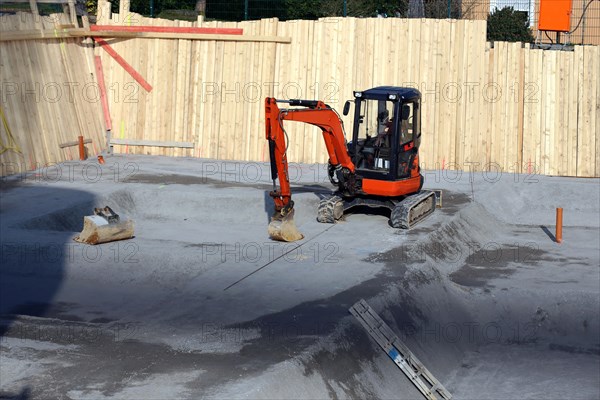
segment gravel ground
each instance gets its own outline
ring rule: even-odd
[[[269,241],[266,227],[271,213],[269,167],[263,163],[242,163],[195,159],[120,155],[109,158],[103,167],[92,161],[65,163],[1,180],[0,193],[1,245],[0,290],[0,398],[46,399],[347,398],[420,399],[420,394],[347,311],[363,297],[457,399],[600,399],[600,180],[426,170],[426,188],[443,190],[443,207],[409,232],[390,228],[386,214],[356,210],[335,225],[318,224],[315,219],[318,200],[332,191],[323,165],[290,165],[296,209],[296,223],[306,239],[292,244]],[[72,241],[94,206],[107,205],[136,222],[134,239],[89,247]],[[553,242],[555,207],[564,207],[564,243]]]

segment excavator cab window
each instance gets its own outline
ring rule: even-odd
[[[357,167],[361,169],[371,170],[379,172],[388,172],[390,167],[390,159],[392,142],[395,135],[395,103],[391,101],[365,99],[360,102],[360,115],[358,121],[359,125],[355,158]]]
[[[413,140],[413,133],[415,132],[414,125],[415,120],[414,115],[415,103],[411,102],[402,105],[402,117],[400,123],[400,133],[399,137],[400,141],[400,145],[405,144]],[[399,149],[402,150],[402,148]]]

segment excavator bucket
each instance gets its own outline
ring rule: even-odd
[[[294,219],[294,211],[293,209],[284,216],[277,215],[271,218],[268,228],[268,232],[270,237],[275,240],[289,242],[297,241],[303,239],[304,235],[298,231]]]
[[[132,238],[134,235],[134,221],[127,219],[121,219],[108,205],[107,207],[94,209],[94,215],[84,216],[84,226],[82,231],[74,240],[81,243],[91,244],[93,245]]]

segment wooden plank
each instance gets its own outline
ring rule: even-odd
[[[556,113],[556,98],[557,94],[555,77],[556,75],[556,68],[557,52],[544,52],[543,62],[545,87],[544,93],[544,126],[542,132],[542,158],[541,163],[542,169],[542,173],[547,174],[555,174],[555,167],[552,162],[554,150],[554,136],[556,127],[554,118]]]
[[[165,44],[166,51],[163,53],[165,66],[165,76],[169,76],[174,82],[177,78],[177,56],[179,44],[179,40],[175,41],[166,41],[162,40]],[[159,127],[159,136],[162,140],[171,141],[175,140],[175,113],[166,113],[162,117],[162,123]],[[175,101],[177,97],[177,88],[175,84],[171,84],[163,86],[164,90],[163,104],[164,110],[171,110],[175,109]],[[174,148],[167,148],[163,147],[158,149],[159,155],[169,156],[173,156],[174,152]],[[163,21],[163,26],[172,26],[178,22],[175,21]]]
[[[172,130],[174,139],[176,141],[182,141],[184,128],[186,131],[188,127],[184,127],[183,121],[185,117],[185,93],[188,88],[186,86],[186,63],[186,43],[182,40],[178,40],[175,44],[175,50],[173,54],[173,58],[175,62],[174,74],[172,84],[175,86],[173,110],[177,110],[173,114],[173,126]],[[174,156],[181,156],[179,149],[174,149]],[[177,22],[181,24],[181,20]]]
[[[72,38],[72,33],[76,30],[72,29],[61,29],[63,30],[55,29],[50,30],[48,29],[22,29],[24,30],[10,31],[2,31],[0,38],[0,42],[28,40],[40,40],[44,39],[49,40],[55,40],[63,38]],[[90,33],[82,29],[78,29],[83,33]]]
[[[235,64],[235,59],[236,43],[226,42],[223,45],[223,64],[222,79],[215,82],[221,82],[220,94],[221,99],[218,119],[220,123],[216,132],[223,132],[219,135],[218,148],[218,158],[226,160],[234,160],[234,147],[240,145],[234,142],[235,130],[234,132],[235,103],[237,94],[234,86],[236,77]]]
[[[257,123],[260,116],[260,108],[257,108],[255,103],[262,104],[262,84],[256,81],[260,78],[259,69],[259,56],[261,43],[251,43],[249,46],[249,56],[247,60],[246,71],[247,77],[242,89],[242,93],[245,103],[243,123],[244,139],[243,160],[255,161],[257,143],[261,136],[262,131],[258,129]],[[242,22],[241,26],[244,31],[253,35],[260,34],[261,28],[261,21]]]
[[[530,170],[530,166],[532,155],[533,142],[532,138],[533,132],[533,125],[534,111],[532,95],[535,82],[533,82],[533,75],[534,63],[533,50],[527,49],[524,53],[524,62],[523,66],[524,72],[523,99],[523,113],[524,117],[522,135],[522,148],[521,150],[523,167],[522,172],[527,174]]]
[[[575,56],[579,88],[577,103],[578,105],[578,113],[577,117],[578,123],[577,150],[577,176],[586,176],[587,172],[586,164],[587,160],[584,154],[587,150],[586,149],[589,145],[585,117],[584,105],[586,92],[585,88],[586,84],[585,65],[585,46],[575,46]]]
[[[201,42],[197,41],[191,43],[191,53],[190,57],[191,67],[191,74],[190,78],[191,82],[191,86],[190,117],[191,138],[194,142],[196,146],[192,151],[192,156],[199,157],[199,149],[202,143],[201,132],[199,128],[200,116],[202,113],[203,103],[199,97],[200,76],[204,63],[200,56],[200,52]],[[198,18],[196,22],[197,27],[201,24],[201,18]]]
[[[78,21],[76,12],[75,7],[75,1],[73,0],[68,0],[67,2],[69,10],[71,24],[78,28]]]
[[[583,147],[578,147],[581,154],[581,167],[580,175],[586,177],[593,177],[595,173],[596,155],[596,148],[595,144],[598,127],[596,127],[596,120],[598,111],[598,103],[596,87],[598,83],[598,73],[599,69],[597,57],[597,47],[584,46],[584,58],[583,73],[584,77],[583,92],[583,101],[579,104],[583,110],[581,124],[581,132]]]
[[[434,41],[436,35],[434,21],[425,19],[420,19],[421,37],[421,47],[417,52],[420,58],[420,63],[421,67],[417,76],[417,81],[420,85],[420,89],[422,94],[422,130],[423,140],[420,150],[420,160],[422,156],[424,161],[423,168],[428,169],[437,169],[441,168],[436,152],[436,142],[437,140],[435,128],[436,114],[436,94],[435,90],[436,78],[435,72],[436,54],[437,48]]]
[[[510,75],[507,90],[508,90],[507,97],[509,104],[508,112],[510,116],[510,126],[508,134],[508,142],[507,149],[503,163],[502,169],[509,172],[516,173],[519,169],[518,165],[520,140],[519,142],[519,123],[520,119],[519,108],[519,100],[521,73],[520,60],[521,48],[522,46],[520,42],[510,43],[509,52],[510,50]]]
[[[565,97],[567,117],[567,139],[566,143],[567,159],[567,176],[576,176],[577,172],[577,109],[578,91],[580,90],[580,86],[577,73],[575,53],[571,51],[565,54],[564,56],[568,57],[568,68],[567,72],[568,82],[568,91]]]
[[[263,85],[266,85],[263,97],[272,97],[276,95],[276,90],[274,85],[281,80],[278,74],[277,63],[281,61],[276,56],[289,47],[273,43],[264,43],[263,48],[264,48],[263,59],[266,60],[274,60],[271,62],[262,64]],[[275,18],[267,20],[265,28],[269,34],[280,34],[283,25]],[[261,140],[260,151],[260,160],[265,162],[268,158],[268,152],[265,153],[266,140]],[[260,103],[261,128],[260,132],[265,132],[264,119],[263,102]]]
[[[201,91],[201,96],[204,106],[204,112],[202,124],[202,134],[203,136],[201,148],[201,157],[216,158],[216,153],[218,142],[219,128],[216,119],[216,107],[220,102],[220,88],[221,78],[216,75],[221,72],[222,66],[222,55],[220,52],[223,42],[210,41],[206,43],[206,56],[210,61],[206,67],[206,72],[203,81]],[[203,26],[212,27],[217,27],[217,21],[203,22]],[[217,58],[217,54],[218,52],[221,58]]]
[[[538,174],[542,173],[542,151],[541,153],[542,140],[541,142],[543,128],[544,114],[545,107],[544,106],[545,82],[543,78],[543,50],[533,50],[535,53],[535,66],[533,79],[535,83],[535,97],[531,100],[535,102],[534,113],[535,117],[533,123],[532,131],[533,141],[532,155],[533,157],[532,162],[528,168],[528,173]]]
[[[455,73],[455,80],[447,87],[445,92],[446,100],[452,103],[451,115],[453,128],[450,133],[450,139],[453,143],[454,151],[454,162],[457,169],[463,170],[467,169],[464,163],[466,150],[467,146],[470,146],[471,138],[467,136],[467,129],[465,124],[468,107],[466,102],[467,94],[465,90],[465,86],[466,78],[473,65],[469,63],[468,54],[469,40],[473,38],[469,34],[471,31],[464,21],[453,22],[453,35],[452,39],[455,45],[453,46],[452,63]]]
[[[141,32],[164,33],[177,33],[181,34],[185,33],[208,34],[231,35],[243,35],[243,29],[235,28],[215,28],[183,26],[128,26],[106,25],[91,25],[90,30],[94,32],[102,32],[106,31],[113,32]]]
[[[496,84],[498,72],[498,58],[500,58],[501,54],[496,43],[491,43],[494,45],[489,50],[489,56],[490,56],[485,84],[482,90],[482,95],[487,111],[488,121],[485,122],[488,128],[486,133],[487,139],[485,149],[484,165],[482,167],[483,170],[489,170],[490,165],[495,157],[494,151],[495,141],[495,134],[497,122],[499,118],[496,114],[495,103],[491,101],[490,88],[492,89],[492,94]]]
[[[162,77],[166,76],[164,72],[164,64],[168,61],[164,59],[165,53],[164,46],[168,42],[156,39],[148,41],[148,52],[147,75],[152,78],[152,82],[156,82],[157,88],[151,95],[145,97],[146,107],[143,137],[148,140],[164,140],[160,136],[163,130],[159,126],[161,115],[155,111],[164,107],[161,103],[165,88],[165,84],[169,84]],[[150,19],[145,23],[157,26],[163,22],[159,19]],[[158,154],[157,149],[145,148],[144,150],[148,151],[152,154]]]
[[[58,143],[72,139],[80,135],[89,136],[84,134],[84,116],[78,103],[74,98],[60,96],[56,97],[47,91],[42,102],[36,107],[32,107],[32,112],[38,115],[39,125],[42,129],[39,137],[43,155],[40,155],[40,159],[44,159],[46,163],[56,162],[61,159]],[[33,42],[27,43],[29,50],[29,57],[33,66],[31,73],[32,81],[39,83],[43,87],[59,87],[58,82],[77,82],[75,60],[70,60],[71,56],[70,50],[73,40],[65,40],[58,43],[52,43],[42,47]],[[54,23],[62,23],[61,19],[55,19]],[[44,72],[55,68],[52,74]],[[59,94],[58,88],[55,93]],[[55,60],[52,64],[51,60]]]
[[[113,145],[119,145],[142,146],[162,147],[177,148],[194,148],[194,142],[187,142],[165,141],[143,140],[130,139],[112,138],[110,142]]]
[[[211,137],[210,150],[208,157],[221,158],[225,159],[223,155],[220,151],[220,144],[221,138],[226,135],[221,135],[221,117],[222,95],[220,86],[215,86],[217,93],[211,96],[212,106],[212,113],[209,117]],[[215,51],[215,68],[212,83],[218,85],[224,80],[223,70],[225,54],[224,52],[225,42],[218,42]]]
[[[594,177],[600,177],[600,112],[600,52],[600,48],[596,46],[595,50],[596,56],[595,60],[596,70],[594,77],[596,89],[596,98],[595,96],[596,104],[596,119],[595,132],[596,152],[595,173]],[[600,10],[597,11],[600,13]]]
[[[232,160],[242,160],[247,143],[243,129],[244,111],[243,109],[246,103],[243,97],[243,88],[248,70],[248,63],[246,55],[250,52],[249,43],[235,43],[235,53],[234,77],[232,81],[233,85],[232,88],[235,92],[232,114],[232,133],[233,143],[232,147],[233,151],[232,156]]]
[[[326,56],[324,53],[324,49],[326,45],[325,30],[325,26],[324,21],[320,20],[313,23],[314,34],[313,32],[312,52],[311,56],[313,69],[310,79],[313,86],[317,91],[319,86],[323,84],[323,80],[322,76],[323,70],[323,65]],[[312,137],[312,145],[310,150],[312,155],[312,162],[318,163],[323,161],[323,153],[326,153],[325,147],[321,135],[318,133]],[[368,20],[364,20],[365,24],[366,24]],[[362,70],[365,71],[367,67]],[[311,45],[309,42],[307,45]]]
[[[191,104],[193,103],[191,98],[193,89],[192,84],[192,73],[194,66],[192,63],[193,48],[194,42],[189,40],[184,40],[180,47],[184,54],[183,61],[185,66],[184,77],[184,105],[183,110],[184,114],[182,123],[184,127],[180,133],[181,140],[189,141],[193,141],[195,136],[193,130],[189,128],[192,126],[192,115],[194,110],[190,108]],[[181,150],[177,155],[185,156],[189,156],[193,154],[193,151],[187,150]],[[182,24],[186,27],[193,27],[191,22],[184,21],[179,23]]]
[[[208,42],[200,42],[199,52],[201,52],[202,68],[199,80],[200,84],[198,97],[200,101],[198,128],[199,140],[197,157],[209,157],[212,132],[211,125],[212,121],[211,119],[213,102],[212,101],[212,96],[208,96],[209,88],[212,92],[212,87],[207,86],[210,84],[214,85],[214,69],[216,68],[214,60],[216,45],[217,42],[212,41]]]
[[[87,119],[75,90],[57,101],[49,99],[38,109],[40,124],[44,129],[43,140],[46,145],[53,147],[46,152],[47,162],[58,161],[61,157],[60,151],[53,151],[58,147],[58,143],[72,140],[81,135],[90,138],[85,130]],[[39,74],[34,79],[39,80],[42,85],[52,85],[58,82],[70,82],[79,85],[79,58],[79,50],[80,40],[65,39],[58,42],[47,43],[41,45],[30,44],[30,55],[33,63],[38,65],[39,70],[46,71],[50,68],[55,68],[51,77],[46,73]],[[42,20],[43,28],[63,24],[69,19],[65,13],[49,21]],[[68,149],[66,153],[71,157],[71,153]],[[57,63],[60,67],[56,68]]]
[[[457,59],[456,52],[460,50],[459,41],[456,37],[456,24],[448,20],[443,20],[439,22],[440,36],[440,65],[437,67],[440,68],[440,116],[439,120],[440,138],[439,142],[440,146],[441,157],[446,168],[451,169],[457,169],[456,160],[456,138],[457,134],[456,127],[456,98],[451,92],[456,86],[457,82],[457,72],[456,67]]]
[[[508,76],[511,72],[509,56],[509,43],[501,41],[493,43],[498,49],[495,60],[497,67],[495,81],[495,88],[499,91],[490,93],[493,102],[495,122],[495,128],[492,145],[492,151],[493,157],[491,161],[493,163],[487,169],[493,171],[504,167],[504,161],[506,157],[507,148],[510,125],[508,111],[508,104],[510,100],[510,96],[508,80]]]
[[[158,39],[175,39],[179,40],[183,39],[196,40],[213,40],[231,42],[263,42],[286,43],[291,43],[291,38],[287,37],[269,36],[250,36],[242,35],[220,34],[177,33],[165,32],[125,32],[110,30],[112,31],[98,31],[90,35],[90,32],[84,32],[69,30],[69,34],[74,37],[91,36],[109,38],[135,38]]]
[[[183,39],[194,40],[209,40],[222,41],[245,42],[263,42],[286,43],[291,43],[291,38],[287,37],[269,36],[253,36],[226,34],[207,34],[185,33],[155,32],[132,32],[110,31],[102,31],[92,32],[88,30],[79,28],[81,29],[45,30],[27,30],[15,32],[3,32],[0,36],[0,43],[5,41],[55,39],[59,38],[78,37],[119,38],[169,39],[179,40]]]
[[[517,152],[516,169],[512,172],[517,173],[523,173],[523,140],[524,118],[524,92],[525,70],[525,53],[529,48],[529,44],[524,48],[519,48],[518,58],[519,78],[517,84],[517,110],[518,114],[517,129]]]
[[[152,86],[122,57],[104,40],[100,38],[94,37],[94,40],[120,65],[148,92],[152,91]]]
[[[554,124],[555,128],[553,144],[553,163],[555,167],[554,175],[567,175],[568,149],[565,144],[568,143],[567,132],[568,106],[565,101],[569,92],[567,84],[568,80],[567,57],[566,52],[557,52],[557,63],[555,81],[558,96],[555,113],[555,119]]]
[[[471,146],[474,153],[470,161],[480,164],[469,165],[469,169],[481,171],[486,163],[486,151],[489,141],[488,128],[491,121],[491,117],[487,106],[482,95],[487,78],[489,58],[489,52],[488,43],[486,37],[487,24],[482,21],[469,21],[468,24],[475,24],[475,33],[471,53],[470,58],[475,59],[474,77],[469,79],[469,95],[473,102],[472,109],[472,122],[468,125],[471,129],[472,135],[477,144]]]
[[[60,143],[58,147],[63,148],[77,146],[79,145],[79,141],[69,141],[71,142]],[[87,144],[92,143],[92,139],[88,139],[90,138],[82,140],[84,144]]]
[[[39,18],[39,11],[37,5],[36,0],[28,0],[28,1],[30,5],[31,10],[34,16],[38,16]]]
[[[18,118],[18,123],[12,127],[18,138],[21,131],[26,138],[24,150],[29,169],[34,169],[48,162],[43,146],[47,144],[43,141],[54,130],[46,128],[46,124],[52,121],[46,122],[43,114],[47,109],[47,103],[41,101],[40,85],[46,85],[43,81],[45,74],[36,75],[35,69],[44,70],[40,64],[40,60],[37,55],[35,43],[25,42],[21,43],[12,43],[11,50],[11,57],[3,58],[3,60],[15,60],[17,64],[12,66],[15,80],[21,84],[20,90],[25,92],[25,96],[21,95],[20,104],[15,104],[7,110],[8,117]],[[33,24],[31,20],[21,21],[21,26],[26,27]],[[3,73],[6,66],[3,64]]]
[[[0,55],[3,61],[2,70],[3,75],[8,76],[15,81],[14,94],[9,93],[9,85],[4,86],[6,91],[3,95],[6,102],[3,102],[1,106],[9,127],[13,133],[13,136],[22,152],[22,156],[18,159],[12,158],[12,160],[17,162],[16,171],[10,171],[4,169],[10,164],[5,164],[1,170],[1,174],[8,174],[13,172],[18,173],[35,168],[34,163],[33,150],[34,146],[31,132],[35,131],[29,127],[30,121],[22,110],[24,105],[22,98],[19,94],[19,88],[17,82],[24,82],[24,75],[28,72],[24,65],[28,58],[24,53],[20,43],[5,43],[0,48]],[[7,155],[13,152],[5,152],[0,155],[3,162],[7,162]]]
[[[297,38],[296,45],[289,46],[298,50],[290,52],[289,72],[286,84],[289,86],[285,97],[298,98],[307,98],[316,97],[323,98],[324,93],[319,93],[315,96],[308,93],[308,86],[305,79],[302,75],[306,61],[303,57],[303,52],[306,51],[306,45],[303,43],[304,39],[302,31],[301,21],[288,21],[287,24],[290,30],[288,34],[293,38]],[[294,163],[302,162],[303,147],[306,136],[315,134],[315,128],[307,124],[288,124],[290,134],[287,155],[289,162]],[[329,22],[333,29],[331,33],[330,40],[332,47],[332,51],[335,55],[337,50],[337,31],[338,23],[334,22]],[[335,71],[337,63],[334,56],[331,60],[330,68]],[[328,80],[320,84],[328,83]]]
[[[120,15],[123,19],[124,22],[125,20],[130,11],[130,0],[120,0],[119,3],[119,13]]]

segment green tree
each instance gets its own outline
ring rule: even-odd
[[[533,42],[534,40],[529,24],[527,12],[516,11],[511,7],[505,7],[500,10],[497,9],[489,15],[487,23],[487,41],[529,42]]]

